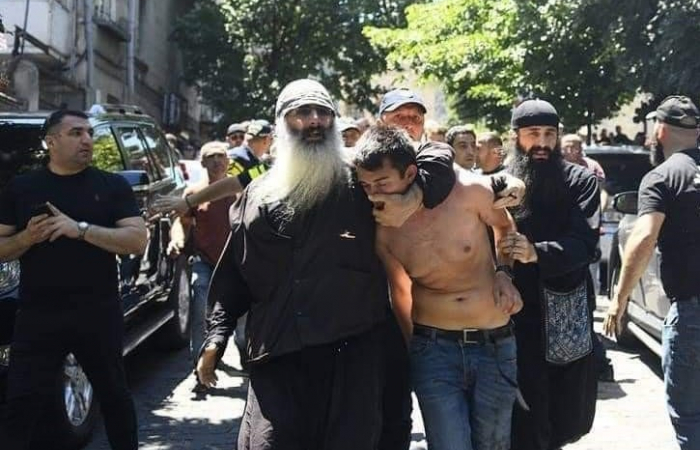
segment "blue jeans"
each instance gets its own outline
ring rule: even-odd
[[[673,303],[665,319],[662,336],[662,363],[666,393],[667,407],[676,435],[681,450],[700,450],[700,297],[696,297],[680,300]]]
[[[206,319],[208,315],[207,295],[211,279],[214,266],[197,258],[192,266],[192,277],[191,282],[193,293],[191,308],[191,323],[190,346],[191,356],[195,364],[200,350],[203,343],[206,331]]]
[[[495,343],[481,344],[466,344],[449,339],[413,336],[410,345],[411,377],[412,385],[418,399],[426,430],[426,437],[430,450],[506,450],[510,448],[512,411],[517,389],[515,385],[517,379],[516,348],[515,337],[507,337]]]

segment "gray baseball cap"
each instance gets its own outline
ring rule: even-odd
[[[406,88],[401,88],[392,90],[386,93],[382,98],[379,109],[379,114],[381,115],[387,112],[393,111],[406,104],[415,104],[421,108],[424,114],[428,111],[422,98],[415,92]]]

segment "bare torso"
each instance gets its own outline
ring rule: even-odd
[[[402,265],[412,281],[412,318],[415,323],[445,329],[481,328],[488,329],[507,324],[509,316],[496,306],[493,293],[495,275],[494,262],[486,225],[480,216],[478,210],[479,202],[487,202],[491,208],[492,194],[486,187],[467,178],[465,183],[457,183],[446,200],[434,209],[422,209],[414,215],[400,228],[379,228],[378,237],[385,247]]]

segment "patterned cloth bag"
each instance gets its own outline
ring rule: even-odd
[[[593,348],[591,326],[591,321],[589,313],[586,284],[585,280],[573,290],[566,292],[559,292],[543,287],[543,296],[545,305],[545,357],[548,362],[559,365],[567,364],[579,359],[591,353]]]

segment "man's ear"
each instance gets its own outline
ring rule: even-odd
[[[668,135],[668,129],[665,123],[663,122],[657,122],[657,127],[656,132],[658,133],[657,136],[657,140],[659,140],[666,139]]]
[[[509,132],[509,140],[514,143],[516,143],[518,138],[518,135],[517,130],[512,130],[512,128]]]
[[[408,180],[411,184],[414,181],[417,174],[417,167],[415,164],[411,164],[406,170],[404,175]]]

